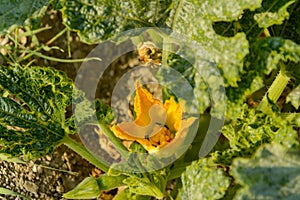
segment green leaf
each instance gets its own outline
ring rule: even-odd
[[[300,104],[300,84],[299,86],[292,90],[292,91],[287,97],[287,102],[291,102],[292,105],[297,109],[299,108]]]
[[[110,124],[114,119],[114,115],[112,109],[107,105],[103,103],[100,99],[96,99],[95,102],[95,106],[96,114],[98,121],[108,124]]]
[[[87,199],[96,198],[100,195],[102,191],[106,190],[110,190],[118,187],[124,185],[123,180],[127,177],[123,175],[115,176],[111,176],[104,174],[98,178],[90,177],[86,178],[72,190],[64,194],[63,197],[69,199]]]
[[[186,168],[186,171],[182,175],[182,179],[183,187],[180,193],[180,199],[184,200],[188,200],[192,199],[195,200],[218,199],[222,198],[230,184],[230,177],[226,176],[224,170],[218,167],[212,163],[210,159],[204,158],[196,161]]]
[[[172,67],[174,69],[179,72],[183,75],[185,79],[189,81],[190,85],[194,86],[195,84],[194,78],[195,74],[195,70],[193,68],[192,64],[185,59],[184,59],[179,55],[183,55],[188,52],[177,52],[177,54],[173,53],[170,53],[168,56],[167,63],[168,61],[168,66]],[[191,59],[192,61],[192,58]]]
[[[292,5],[287,8],[288,11],[290,16],[289,17],[285,22],[280,25],[274,25],[271,27],[270,28],[272,35],[277,36],[284,37],[282,38],[293,40],[295,43],[300,44],[300,23],[299,19],[300,7],[300,1],[298,0]]]
[[[108,190],[116,188],[120,186],[124,185],[123,180],[128,176],[123,175],[115,176],[110,176],[105,174],[96,179],[100,189],[103,190]]]
[[[4,161],[16,163],[25,164],[27,163],[23,161],[19,158],[15,157],[11,157],[11,156],[6,154],[0,153],[0,161]]]
[[[101,193],[101,189],[100,189],[96,180],[94,177],[87,177],[72,190],[68,192],[63,195],[63,198],[72,199],[88,199],[97,198]]]
[[[225,112],[225,107],[224,103],[225,99],[224,83],[223,78],[220,74],[215,64],[210,61],[210,55],[205,52],[202,48],[198,49],[193,44],[183,41],[177,45],[175,53],[168,53],[167,65],[162,65],[155,75],[156,75],[160,83],[162,83],[167,86],[163,91],[164,98],[167,99],[171,96],[176,96],[184,100],[190,113],[195,113],[196,115],[200,112],[202,115],[210,106],[214,107],[210,111],[211,116],[222,119]],[[169,68],[176,70],[177,74]],[[178,76],[178,72],[181,73],[182,76]]]
[[[156,183],[151,183],[149,180],[132,176],[124,180],[124,184],[125,182],[129,187],[130,192],[135,194],[142,195],[146,195],[155,197],[159,199],[161,199],[165,196],[164,195],[160,189],[154,184]]]
[[[154,197],[158,199],[162,199],[164,196],[165,189],[167,181],[167,175],[165,170],[161,170],[159,171],[142,174],[139,174],[131,176],[125,179],[124,182],[129,188],[129,192],[132,194],[142,195],[146,196],[150,196]]]
[[[14,25],[18,25],[20,26],[24,25],[25,21],[29,18],[36,14],[45,7],[47,7],[50,1],[48,0],[0,0],[1,9],[0,10],[0,33],[1,33],[7,30]]]
[[[282,63],[286,63],[290,62],[299,63],[300,61],[300,45],[297,44],[290,40],[285,40],[279,37],[269,37],[265,38],[252,40],[250,48],[250,54],[246,57],[244,67],[244,71],[241,77],[241,81],[238,83],[239,87],[226,87],[226,95],[228,98],[227,105],[227,111],[226,115],[228,118],[235,119],[242,111],[242,105],[245,101],[245,97],[257,91],[258,93],[261,88],[265,87],[266,83],[265,75],[269,75],[273,70],[278,71],[281,67]],[[288,71],[289,76],[292,76],[296,73],[293,71]],[[259,98],[258,96],[259,100],[263,94]]]
[[[245,34],[241,33],[237,33],[234,37],[224,37],[216,34],[211,23],[218,21],[230,21],[237,20],[242,13],[244,9],[248,9],[253,10],[259,7],[261,2],[260,0],[235,1],[227,0],[220,0],[216,1],[210,0],[202,2],[191,1],[181,1],[174,6],[167,23],[174,31],[181,33],[198,42],[210,54],[210,58],[216,62],[218,67],[222,70],[222,74],[226,80],[228,85],[236,86],[243,66],[243,58],[249,53],[248,48],[249,46]],[[194,23],[187,23],[190,21]]]
[[[244,187],[236,193],[235,199],[300,199],[300,150],[299,146],[291,148],[290,149],[281,145],[275,143],[266,145],[258,150],[253,158],[247,159],[239,158],[234,160],[231,173],[238,184],[240,184]]]
[[[127,199],[142,200],[150,200],[151,198],[151,196],[139,195],[134,194],[130,193],[129,189],[127,188],[126,188],[120,192],[118,192],[118,193],[116,196],[115,195],[113,200],[122,200]]]
[[[129,191],[127,187],[126,189],[124,189],[121,191],[120,191],[115,195],[114,200],[118,200],[129,199],[128,197],[129,195]]]
[[[86,123],[90,123],[91,121],[96,124],[98,122],[106,124],[110,124],[114,119],[114,115],[112,109],[107,105],[103,103],[100,99],[96,99],[95,101],[89,101],[81,90],[75,89],[74,88],[73,95],[73,103],[76,107],[75,108],[75,119],[74,119],[77,126],[79,128]]]
[[[252,155],[256,150],[259,147],[263,144],[268,143],[275,141],[288,147],[298,144],[297,137],[298,137],[297,133],[294,129],[294,123],[292,117],[291,119],[283,118],[275,113],[266,114],[256,111],[256,109],[250,108],[245,104],[240,117],[231,123],[224,126],[222,130],[223,135],[228,139],[230,147],[231,148],[223,152],[215,152],[212,154],[214,159],[216,163],[222,164],[229,165],[234,157],[248,157]]]
[[[98,43],[114,36],[122,32],[130,29],[153,26],[159,26],[164,24],[172,2],[171,0],[164,1],[148,0],[134,0],[124,1],[120,0],[116,1],[108,0],[103,1],[91,0],[64,0],[61,2],[63,7],[61,10],[63,14],[63,22],[69,29],[77,31],[82,41],[88,43]]]
[[[28,199],[29,200],[29,198],[25,196],[20,194],[8,189],[1,187],[0,188],[0,194],[7,195],[13,195],[21,197],[25,199]]]
[[[71,102],[73,85],[70,79],[63,73],[50,68],[30,67],[32,68],[22,68],[17,66],[13,67],[6,67],[0,66],[0,85],[6,92],[5,97],[0,97],[0,145],[2,146],[0,152],[15,156],[19,156],[23,155],[27,158],[35,158],[52,152],[55,146],[59,144],[61,139],[68,133],[68,127],[65,126],[65,109]]]
[[[267,11],[262,13],[258,13],[254,15],[254,18],[257,22],[260,28],[267,28],[275,24],[282,24],[284,20],[289,18],[289,13],[287,10],[288,7],[296,1],[294,0],[290,0],[280,1],[276,0],[278,1],[274,3],[274,1],[268,1],[271,3],[270,8],[267,8]],[[282,4],[284,2],[285,4],[276,11],[278,12],[269,12],[269,10],[273,8],[276,3],[278,4]]]
[[[268,38],[259,39],[253,44],[253,48],[251,50],[253,54],[250,56],[254,56],[253,57],[249,57],[249,59],[253,59],[251,64],[258,64],[255,68],[257,71],[260,67],[261,68],[258,72],[258,73],[262,73],[262,72],[267,75],[272,71],[272,70],[280,68],[278,66],[279,61],[289,61],[299,62],[300,60],[300,46],[289,40],[285,40],[279,37],[270,37]],[[253,60],[255,56],[256,60]]]

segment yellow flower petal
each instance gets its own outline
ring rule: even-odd
[[[134,110],[136,115],[136,119],[132,122],[124,122],[118,125],[114,125],[111,129],[115,134],[118,137],[123,140],[135,141],[141,144],[149,153],[154,152],[165,147],[176,147],[180,146],[181,142],[186,136],[188,127],[195,121],[190,118],[186,120],[182,120],[182,115],[183,111],[181,105],[175,101],[173,97],[166,101],[164,105],[158,100],[153,98],[153,95],[148,91],[140,86],[139,81],[136,84],[136,93],[134,101]]]
[[[170,98],[170,99],[165,102],[164,107],[167,111],[167,117],[166,124],[168,128],[169,128],[171,132],[177,132],[179,129],[181,124],[182,114],[182,110],[180,104],[175,101],[173,97]]]
[[[134,101],[134,109],[136,116],[136,121],[135,119],[136,124],[140,126],[144,126],[148,125],[151,121],[151,119],[149,115],[149,111],[152,106],[156,104],[157,105],[161,105],[162,107],[162,103],[158,100],[153,98],[153,95],[148,91],[140,86],[139,82],[137,82],[136,85],[136,93]]]
[[[140,138],[135,137],[129,134],[128,134],[122,130],[119,126],[120,125],[115,126],[111,127],[111,129],[117,137],[118,137],[123,140],[136,141],[142,145],[143,145],[144,148],[148,150],[148,148],[152,146],[152,143],[148,140],[147,140]]]

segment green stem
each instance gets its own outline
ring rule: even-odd
[[[279,74],[277,76],[272,84],[268,90],[266,94],[263,98],[258,108],[261,111],[265,113],[272,111],[271,105],[270,105],[269,101],[276,103],[290,80],[290,77],[289,77],[285,74],[283,70],[280,70]]]
[[[265,27],[264,31],[263,31],[266,37],[271,37],[271,35],[268,29],[266,28]]]
[[[174,46],[170,45],[171,43],[171,41],[170,41],[168,36],[166,36],[165,35],[163,44],[162,59],[162,64],[166,66],[167,66],[168,62],[167,64],[169,53],[170,52],[174,52]]]
[[[177,167],[174,169],[172,169],[167,179],[168,181],[181,177],[181,174],[185,171],[187,166],[189,165],[187,164],[183,166]]]
[[[17,55],[18,43],[16,42],[14,42],[14,57],[17,57]],[[18,41],[18,30],[20,29],[15,29],[15,40],[13,41]]]
[[[18,62],[22,62],[22,61],[26,60],[34,55],[31,51],[30,53],[29,53],[24,56],[19,58],[18,61]],[[35,51],[39,51],[43,48],[40,47],[38,48],[36,48]]]
[[[19,36],[21,37],[25,36],[26,37],[32,36],[44,31],[47,30],[51,29],[53,27],[48,26],[47,27],[43,27],[35,30],[30,30],[30,29],[29,27],[25,27],[26,31],[26,32],[23,33]]]
[[[85,147],[74,140],[72,139],[67,135],[62,139],[62,143],[64,144],[81,156],[81,157],[85,159],[98,168],[105,172],[107,172],[109,169],[108,164],[104,161],[99,158],[97,158],[86,149]]]
[[[129,155],[128,149],[124,146],[120,139],[116,137],[114,133],[109,129],[107,125],[103,123],[99,123],[100,128],[101,130],[107,138],[114,146],[119,152],[122,156],[123,157],[126,159]]]
[[[71,44],[70,46],[71,41],[71,37],[70,30],[67,30],[67,42],[68,56],[70,59],[72,57],[71,52]]]
[[[78,59],[63,59],[52,57],[50,57],[34,51],[30,51],[32,57],[32,55],[34,55],[48,60],[64,63],[71,63],[82,62],[86,61],[95,60],[102,61],[102,59],[97,57],[93,57]]]
[[[66,28],[64,29],[57,34],[46,43],[46,45],[50,45],[52,43],[61,36],[69,29]]]
[[[79,174],[76,172],[69,171],[67,170],[59,169],[51,167],[45,165],[41,165],[37,164],[36,165],[41,167],[47,169],[54,171],[57,171],[66,173],[76,176]]]

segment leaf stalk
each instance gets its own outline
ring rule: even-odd
[[[107,172],[109,168],[107,163],[103,160],[101,160],[101,158],[96,157],[91,153],[82,145],[77,142],[73,139],[66,135],[62,140],[61,142],[68,147],[74,151],[82,157],[98,168],[105,172]]]
[[[265,113],[270,113],[272,110],[272,108],[269,102],[270,101],[276,103],[283,92],[287,85],[290,80],[290,76],[289,78],[284,71],[284,70],[280,69],[279,73],[275,79],[265,95],[262,100],[259,106],[258,105],[258,110],[259,110]]]

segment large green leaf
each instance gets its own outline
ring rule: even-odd
[[[298,44],[300,44],[300,23],[299,19],[300,7],[300,1],[298,0],[294,3],[294,4],[288,7],[287,10],[289,13],[289,17],[285,22],[280,25],[274,25],[271,27],[270,28],[272,35],[282,37],[286,39],[290,39],[297,43]]]
[[[237,20],[241,15],[245,9],[253,10],[260,7],[261,0],[233,1],[212,1],[214,0],[200,2],[196,1],[151,1],[138,0],[122,1],[112,1],[108,0],[104,1],[89,0],[79,1],[62,0],[62,9],[64,23],[72,30],[78,31],[79,35],[84,42],[91,43],[98,43],[115,35],[123,31],[136,28],[153,26],[164,27],[168,26],[175,31],[181,33],[198,42],[206,48],[210,53],[211,58],[217,62],[218,66],[222,70],[228,84],[234,86],[239,79],[239,74],[242,70],[242,60],[248,52],[248,43],[244,33],[237,33],[234,37],[228,38],[216,34],[211,23],[218,21],[230,21]]]
[[[265,75],[269,75],[272,70],[279,68],[279,61],[288,61],[299,62],[299,46],[292,41],[287,40],[277,37],[271,37],[262,39],[258,38],[262,31],[258,26],[254,18],[255,14],[263,13],[267,11],[276,12],[279,10],[286,12],[287,8],[294,1],[263,1],[261,6],[259,1],[208,1],[210,0],[197,3],[193,1],[182,1],[176,5],[170,14],[167,23],[174,30],[186,35],[199,43],[199,50],[203,47],[210,56],[210,60],[215,62],[227,84],[226,92],[228,99],[226,116],[232,119],[236,118],[241,111],[242,105],[245,101],[245,97],[262,88],[266,84],[263,82]],[[212,95],[218,96],[219,92],[219,85],[215,75],[211,74],[207,77],[202,75],[213,69],[211,65],[206,67],[201,63],[196,63],[198,70],[201,76],[194,75],[195,87],[195,95],[200,104],[201,112],[211,105],[210,99]],[[269,20],[264,18],[262,14],[259,20]],[[226,32],[231,29],[230,35]],[[284,21],[279,19],[278,23]],[[194,23],[187,23],[192,20]],[[221,111],[217,107],[216,111]],[[219,102],[215,104],[220,106]]]
[[[48,6],[50,0],[0,0],[0,33],[8,29],[12,26],[14,25],[18,25],[22,26],[26,20],[35,14],[36,14],[44,7]]]
[[[290,40],[285,40],[279,37],[269,37],[252,40],[250,48],[250,52],[245,59],[244,72],[242,73],[241,80],[239,83],[239,87],[226,87],[226,94],[228,98],[228,105],[227,114],[226,114],[228,118],[235,119],[242,111],[242,105],[245,101],[245,97],[264,87],[266,83],[265,75],[269,75],[273,70],[278,71],[282,68],[288,72],[289,76],[294,76],[296,72],[299,68],[296,63],[294,68],[290,70],[289,67],[288,62],[299,63],[300,61],[300,45],[297,44]],[[286,65],[285,69],[282,66]]]
[[[71,80],[63,73],[50,68],[42,68],[38,67],[26,68],[22,68],[17,66],[13,67],[6,67],[0,66],[0,85],[5,91],[4,96],[0,97],[0,137],[1,153],[6,153],[15,156],[23,155],[28,158],[37,157],[53,151],[54,148],[65,135],[69,128],[65,126],[65,108],[70,105],[73,87]]]
[[[263,113],[259,112],[252,108],[250,108],[245,104],[240,116],[236,120],[231,123],[224,126],[222,130],[223,135],[229,140],[230,149],[222,152],[215,152],[212,154],[214,158],[216,163],[230,165],[233,158],[238,156],[239,157],[248,157],[252,155],[262,144],[269,143],[275,141],[288,147],[292,146],[298,143],[297,138],[298,137],[297,132],[294,128],[294,119],[283,118],[274,113],[267,115]]]
[[[249,109],[245,108],[241,116],[237,121],[223,127],[222,132],[228,139],[231,148],[237,150],[248,149],[252,151],[252,149],[264,143],[269,142],[274,139],[275,139],[279,142],[283,143],[288,146],[294,145],[296,142],[297,134],[289,124],[287,120],[283,120],[279,117],[274,114],[272,115],[268,115],[258,112],[258,113],[253,109]]]
[[[124,1],[120,0],[116,1],[108,0],[62,0],[62,11],[64,24],[71,29],[77,31],[82,41],[88,43],[98,43],[124,31],[131,29],[145,27],[163,25],[168,14],[172,1],[170,0],[165,1],[147,0],[134,0]]]
[[[289,13],[287,10],[288,7],[296,1],[297,0],[274,0],[270,0],[268,1],[264,1],[263,5],[261,9],[266,11],[264,12],[255,14],[254,17],[254,18],[257,22],[259,26],[259,27],[266,28],[271,26],[275,24],[280,24],[286,19],[289,17]],[[277,8],[277,12],[272,12],[270,11],[276,10]]]
[[[154,197],[158,199],[162,199],[164,197],[165,189],[167,182],[167,175],[166,170],[161,170],[157,171],[143,174],[137,174],[129,177],[124,180],[124,182],[129,188],[129,192],[132,194],[150,196]]]
[[[261,0],[253,1],[216,1],[210,0],[198,2],[190,0],[191,1],[178,1],[174,6],[167,21],[167,25],[175,31],[180,33],[197,42],[199,52],[195,53],[199,56],[193,64],[196,69],[195,77],[193,75],[195,88],[194,90],[195,96],[199,104],[199,108],[201,113],[205,112],[211,106],[210,113],[217,118],[222,118],[225,111],[226,101],[224,93],[224,86],[231,86],[235,89],[242,77],[245,56],[249,53],[249,44],[245,33],[235,32],[230,37],[217,34],[213,25],[216,22],[224,21],[229,22],[237,21],[243,17],[244,10],[248,9],[252,11],[261,6]],[[229,100],[229,108],[233,106]],[[243,25],[236,25],[240,27]]]
[[[227,0],[210,0],[201,2],[189,0],[190,1],[181,1],[176,5],[172,11],[167,24],[175,31],[185,35],[197,41],[210,55],[212,60],[216,62],[218,67],[223,71],[223,75],[229,85],[236,86],[243,66],[243,58],[249,53],[248,48],[249,46],[245,34],[239,33],[232,37],[224,37],[216,34],[213,28],[213,22],[222,21],[230,21],[237,20],[242,14],[244,9],[248,9],[253,10],[259,7],[261,2],[260,0],[235,1]]]
[[[242,189],[237,192],[235,199],[287,199],[292,200],[300,198],[300,150],[299,146],[291,148],[290,149],[281,145],[274,143],[275,144],[266,145],[258,150],[253,158],[249,159],[238,158],[234,160],[231,173],[235,179],[237,183],[243,185]]]
[[[219,199],[223,197],[226,191],[230,184],[230,177],[226,176],[224,170],[216,166],[212,163],[210,159],[204,158],[194,162],[186,168],[186,171],[182,175],[182,179],[183,187],[180,193],[180,199],[185,200],[198,200]]]

